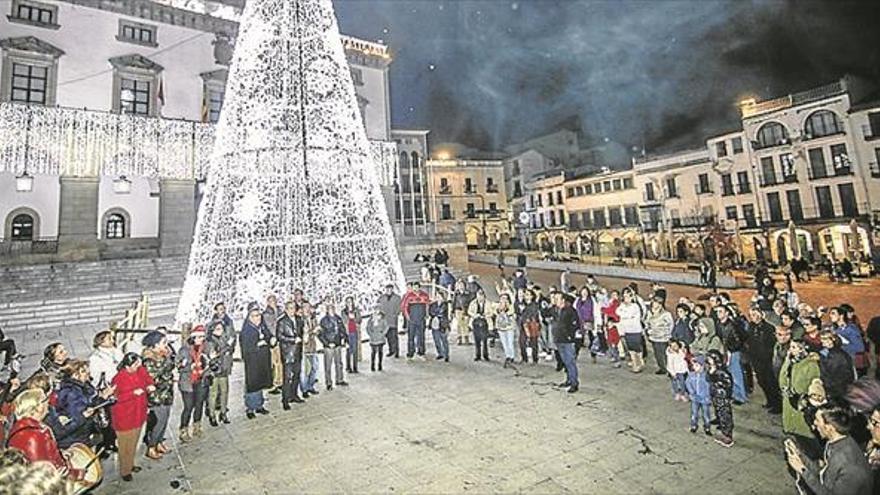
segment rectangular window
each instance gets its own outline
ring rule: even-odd
[[[118,41],[143,45],[150,46],[157,46],[156,38],[157,26],[142,24],[137,22],[125,20],[119,20],[119,30],[116,38]]]
[[[624,178],[623,181],[623,188],[626,189],[632,189],[633,187],[633,179],[631,178]]]
[[[820,179],[828,176],[826,165],[824,158],[824,153],[822,148],[813,148],[808,150],[808,156],[810,164],[810,179]]]
[[[562,192],[561,190],[557,190],[556,193],[556,200],[557,204],[562,204],[563,202]]]
[[[489,214],[493,216],[497,216],[498,214],[497,202],[490,202],[489,205]]]
[[[556,226],[555,217],[555,216],[552,210],[545,213],[547,217],[547,222],[546,222],[549,227],[553,227]]]
[[[569,222],[571,230],[580,230],[581,226],[580,225],[579,216],[576,214],[571,214],[569,218]]]
[[[512,170],[512,174],[513,176],[517,176],[521,174],[519,160],[514,160],[513,163]]]
[[[522,190],[521,183],[519,180],[515,180],[514,183],[514,197],[518,198],[522,196]]]
[[[834,206],[830,186],[820,186],[815,188],[817,202],[819,209],[820,218],[825,219],[829,219],[834,218]]]
[[[880,137],[880,112],[872,112],[868,114],[869,123],[865,132],[865,139],[872,139]]]
[[[677,187],[675,177],[671,177],[666,179],[667,197],[672,198],[677,198],[678,196]]]
[[[150,90],[151,82],[122,78],[120,88],[120,106],[122,113],[144,115],[149,115],[150,111]]]
[[[465,193],[471,194],[476,192],[474,187],[473,186],[472,178],[468,177],[466,178],[465,179],[465,186],[464,184]]]
[[[842,143],[840,144],[832,145],[830,148],[835,175],[849,175],[852,173],[851,168],[851,162],[848,156],[846,144]]]
[[[856,218],[859,214],[859,210],[854,191],[853,183],[838,184],[838,191],[840,198],[842,207],[843,215],[848,218]]]
[[[15,0],[12,4],[13,6],[11,15],[7,18],[12,21],[22,21],[26,23],[57,28],[56,15],[57,17],[57,7],[52,5],[37,2],[28,0]]]
[[[448,204],[444,203],[441,207],[441,220],[451,220],[452,218],[451,206]]]
[[[570,187],[566,189],[566,197],[570,198],[575,196],[575,188],[571,187]]]
[[[48,68],[18,63],[12,63],[12,70],[11,93],[11,101],[32,104],[46,104],[47,85],[48,77]]]
[[[790,219],[796,222],[804,220],[803,209],[798,189],[785,191],[789,208]]]
[[[539,207],[543,206],[542,199],[543,198],[540,193],[536,195],[537,201],[537,206]]]
[[[585,195],[589,195],[593,194],[593,188],[592,184],[586,184],[584,187],[584,191]]]
[[[702,173],[704,174],[699,174],[698,179],[698,186],[697,190],[698,194],[707,194],[712,192],[710,186],[708,173]]]
[[[762,184],[764,186],[768,186],[775,185],[777,182],[774,163],[773,158],[768,156],[761,158]]]
[[[795,161],[791,153],[788,153],[780,155],[780,161],[782,172],[783,183],[793,183],[797,182],[797,175]]]
[[[746,204],[742,206],[743,220],[744,218],[745,222],[747,228],[752,228],[757,227],[757,222],[756,220],[754,206],[751,204]]]
[[[731,140],[732,146],[733,154],[739,154],[743,152],[742,138],[740,137],[736,137]]]
[[[613,190],[618,190],[622,189],[622,182],[620,179],[616,179],[612,182]]]
[[[207,96],[206,98],[208,115],[208,122],[217,123],[221,112],[226,90],[222,87],[217,88],[206,88]]]
[[[718,157],[723,157],[727,156],[727,151],[726,142],[724,141],[720,141],[715,143],[716,149],[716,153]]]
[[[565,225],[565,217],[564,210],[557,210],[558,225]]]
[[[622,224],[622,220],[621,211],[619,207],[611,207],[608,209],[609,217],[609,222],[612,227],[620,227]]]
[[[608,192],[611,191],[612,188],[611,181],[603,181],[602,183],[604,192]]]
[[[751,190],[749,176],[747,171],[742,171],[737,173],[738,189],[739,187],[738,194],[747,194],[751,193]]]
[[[581,222],[583,226],[583,228],[587,229],[592,228],[593,222],[592,224],[592,219],[591,212],[589,211],[585,211],[581,212]]]
[[[732,177],[730,173],[726,173],[721,175],[722,189],[722,196],[730,196],[734,194],[734,190]]]
[[[627,206],[624,208],[625,224],[628,226],[633,226],[638,225],[639,221],[638,220],[638,210],[636,206]]]
[[[645,184],[645,200],[648,201],[655,201],[655,196],[653,184],[649,182]]]
[[[554,206],[554,200],[552,192],[548,192],[547,195],[548,206]]]
[[[355,86],[364,86],[363,74],[363,70],[356,68],[350,68],[351,77],[353,82]]]
[[[476,214],[475,207],[474,203],[467,203],[466,205],[466,209],[465,214],[467,218],[472,219],[476,217]]]
[[[735,206],[729,206],[725,208],[726,219],[730,220],[737,220],[737,207]]]
[[[783,222],[783,216],[779,193],[777,192],[767,193],[767,198],[769,214],[771,222]]]
[[[606,228],[605,213],[605,209],[593,209],[593,226],[596,228]]]

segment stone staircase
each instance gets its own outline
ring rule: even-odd
[[[119,319],[144,295],[150,298],[150,324],[166,324],[171,322],[175,313],[186,268],[187,258],[165,258],[161,259],[138,259],[7,267],[0,268],[0,325],[7,334],[26,332],[30,336],[56,336],[66,328],[76,327],[99,328]]]
[[[126,310],[131,309],[144,294],[150,298],[150,326],[173,323],[187,264],[186,257],[171,258],[108,260],[90,262],[0,267],[0,326],[6,334],[26,334],[32,338],[56,338],[67,328],[99,329],[123,318]],[[402,266],[407,280],[419,280],[422,264],[406,260]],[[452,267],[452,273],[458,278],[464,275],[460,269]]]

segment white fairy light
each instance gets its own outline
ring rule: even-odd
[[[226,98],[217,128],[208,181],[199,212],[187,275],[205,283],[186,284],[177,315],[178,322],[206,320],[214,303],[223,300],[232,313],[240,315],[250,301],[260,301],[270,292],[286,298],[294,288],[302,288],[311,298],[353,296],[361,307],[370,308],[389,281],[402,289],[403,275],[380,186],[388,181],[387,163],[374,160],[397,152],[371,146],[366,137],[337,24],[330,0],[251,0],[246,3],[229,75]]]

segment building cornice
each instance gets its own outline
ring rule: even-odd
[[[227,35],[233,38],[238,32],[238,23],[210,15],[186,10],[155,2],[151,0],[56,0],[60,2],[106,11],[159,23],[174,25],[207,32]]]

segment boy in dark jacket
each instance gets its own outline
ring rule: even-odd
[[[718,428],[719,432],[715,438],[716,442],[725,447],[731,447],[734,443],[732,435],[734,429],[732,402],[733,380],[725,365],[725,360],[721,352],[713,349],[709,351],[707,357],[708,379],[710,386],[711,401],[719,423]]]

